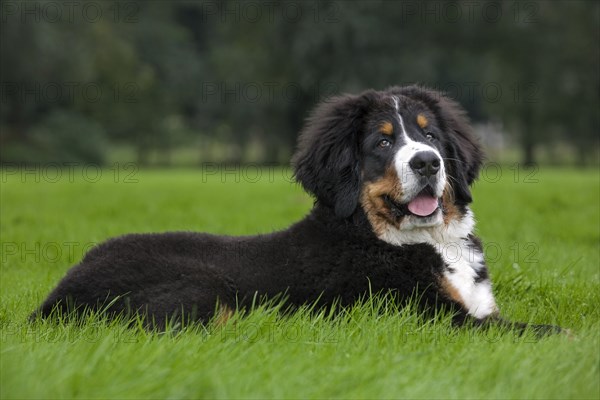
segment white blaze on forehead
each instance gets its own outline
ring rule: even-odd
[[[398,116],[404,139],[407,143],[415,142],[409,137],[405,128],[404,122],[399,109],[398,98],[395,96],[392,97],[393,101],[397,116]]]
[[[421,188],[420,177],[416,175],[410,167],[409,163],[416,153],[423,152],[434,152],[440,160],[441,167],[438,176],[437,184],[434,190],[440,198],[445,187],[446,177],[445,169],[441,155],[437,149],[424,143],[412,140],[407,133],[402,116],[399,109],[398,98],[392,95],[392,98],[396,112],[402,131],[402,135],[404,139],[405,143],[397,152],[394,157],[394,165],[403,189],[401,201],[405,202],[409,201],[416,196]]]

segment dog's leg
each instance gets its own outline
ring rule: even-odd
[[[470,322],[477,326],[499,325],[521,333],[531,331],[539,337],[551,334],[564,333],[569,334],[569,332],[557,326],[549,325],[538,325],[509,321],[501,318],[492,290],[491,282],[484,259],[481,244],[477,238],[472,236],[461,241],[455,247],[461,249],[457,253],[446,252],[442,254],[447,266],[441,277],[441,287],[445,296],[454,302],[460,305],[462,312],[458,314],[454,320],[456,324],[461,325]]]
[[[492,286],[482,252],[478,242],[474,241],[472,236],[443,244],[440,248],[440,252],[446,266],[440,278],[440,286],[445,296],[454,302],[459,304],[467,315],[479,320],[498,315],[498,308],[492,290]]]

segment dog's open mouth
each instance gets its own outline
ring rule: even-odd
[[[434,214],[437,210],[442,208],[441,198],[434,196],[430,186],[422,190],[417,196],[407,203],[402,204],[395,201],[388,195],[384,195],[384,200],[394,215],[398,217],[408,215],[412,215],[421,218],[429,217]]]

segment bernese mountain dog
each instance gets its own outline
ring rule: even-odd
[[[347,306],[371,293],[393,291],[399,300],[416,297],[425,309],[453,309],[458,322],[469,320],[476,322],[501,321],[480,242],[474,234],[474,217],[469,205],[472,201],[470,186],[477,177],[483,160],[482,149],[473,134],[464,110],[456,103],[438,92],[417,85],[336,97],[319,105],[309,118],[300,136],[292,161],[295,179],[315,198],[314,207],[306,217],[285,230],[265,235],[235,237],[187,232],[152,234],[132,234],[112,239],[91,249],[79,264],[72,268],[33,315],[45,317],[57,312],[77,315],[83,310],[101,310],[111,315],[122,314],[143,316],[150,326],[161,328],[174,317],[183,315],[195,321],[205,322],[218,314],[251,307],[255,299],[282,296],[290,307],[310,304]],[[553,331],[559,329],[549,326],[535,326],[538,331]]]

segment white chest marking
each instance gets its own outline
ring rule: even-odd
[[[485,266],[482,254],[469,245],[468,235],[474,230],[474,219],[471,211],[467,209],[467,214],[459,221],[451,221],[447,226],[443,225],[434,227],[404,231],[391,227],[379,238],[385,241],[398,246],[408,244],[427,243],[432,245],[443,259],[447,266],[443,273],[445,279],[459,295],[461,302],[469,314],[478,319],[484,318],[496,312],[497,308],[493,295],[490,281],[487,279],[476,283],[477,271]]]

